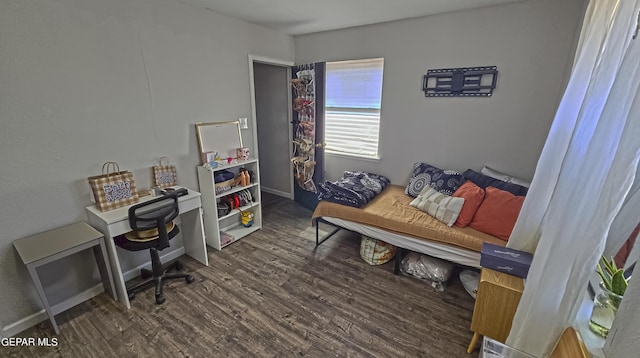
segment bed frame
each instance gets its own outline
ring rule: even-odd
[[[330,238],[335,234],[341,230],[356,232],[333,224],[332,223],[321,218],[315,218],[316,236],[316,247],[318,246]],[[400,275],[400,264],[402,260],[406,254],[405,249],[401,247],[396,247],[396,252],[394,258],[394,275]],[[333,226],[334,228],[332,231],[321,238],[319,238],[319,225],[321,222],[325,224]]]
[[[331,217],[318,217],[315,219],[316,235],[316,246],[318,246],[336,234],[340,230],[345,230],[358,233],[364,235],[389,243],[397,247],[395,258],[394,274],[398,275],[400,272],[400,263],[403,257],[410,251],[414,251],[426,254],[462,265],[476,268],[480,268],[480,252],[470,250],[429,240],[400,234],[347,220]],[[321,237],[319,227],[321,223],[335,227],[329,233]]]

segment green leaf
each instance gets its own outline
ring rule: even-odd
[[[602,267],[601,266],[599,262],[597,265],[597,272],[601,278],[603,283],[608,290],[612,291],[611,278],[611,277],[607,272],[603,271]]]
[[[617,268],[614,260],[613,257],[612,257],[610,261],[609,261],[603,256],[601,260],[604,263],[606,271],[611,275],[613,275],[617,270]]]
[[[612,292],[621,296],[625,293],[628,284],[624,277],[622,269],[618,269],[613,275],[611,281],[611,290]]]
[[[618,269],[613,256],[609,260],[603,256],[602,256],[597,265],[596,271],[599,275],[605,288],[611,292],[621,296],[625,293],[629,279],[625,279],[623,273],[623,269]]]

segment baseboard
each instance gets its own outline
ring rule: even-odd
[[[6,326],[0,329],[0,335],[3,337],[12,337],[44,321],[49,319],[44,309],[41,310]],[[51,307],[53,312],[62,312],[76,305],[78,301],[83,302],[103,292],[105,288],[101,282],[94,286],[78,294]],[[162,262],[167,262],[176,259],[185,254],[185,249],[182,247],[160,257]],[[145,263],[122,274],[126,281],[138,276],[141,268],[150,268],[150,263]]]
[[[123,272],[123,277],[125,282],[136,277],[140,276],[140,269],[144,268],[151,269],[151,262],[149,261],[125,272]],[[183,246],[166,254],[160,257],[162,263],[165,264],[170,261],[176,259],[185,254],[185,250]]]
[[[262,186],[261,189],[264,192],[279,196],[287,198],[293,200],[293,194],[291,193],[287,193],[282,191],[269,188]]]
[[[41,310],[35,313],[21,319],[2,328],[2,335],[5,337],[11,337],[38,324],[43,321],[50,319],[43,308]],[[82,302],[94,297],[104,291],[104,287],[102,281],[94,286],[78,294],[51,307],[53,312],[62,312],[76,305],[72,302]]]

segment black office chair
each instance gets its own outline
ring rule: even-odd
[[[127,289],[129,300],[135,299],[135,294],[150,287],[155,283],[155,296],[157,304],[162,304],[165,300],[163,293],[164,280],[182,278],[189,284],[195,280],[191,275],[183,273],[168,273],[171,269],[182,270],[182,265],[179,261],[175,261],[165,266],[162,265],[158,252],[170,246],[168,241],[177,235],[180,229],[171,221],[178,216],[179,212],[177,193],[167,195],[130,207],[128,213],[130,226],[133,231],[115,238],[116,245],[130,251],[150,250],[152,270],[142,269],[140,274],[143,278],[148,277],[146,280]]]

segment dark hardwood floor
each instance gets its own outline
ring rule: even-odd
[[[381,266],[370,266],[359,258],[359,236],[344,231],[315,248],[315,228],[311,227],[311,212],[287,199],[263,193],[263,229],[219,251],[209,248],[210,267],[205,267],[187,256],[181,259],[197,281],[188,286],[184,281],[172,281],[165,286],[166,303],[155,305],[152,289],[138,294],[129,311],[104,293],[57,316],[61,331],[57,347],[0,347],[0,356],[5,357],[359,357],[477,357],[477,351],[470,355],[465,352],[472,335],[469,329],[474,301],[465,291],[455,273],[444,292],[439,293],[416,279],[393,275],[393,261]],[[21,337],[54,337],[47,321],[17,335]]]

